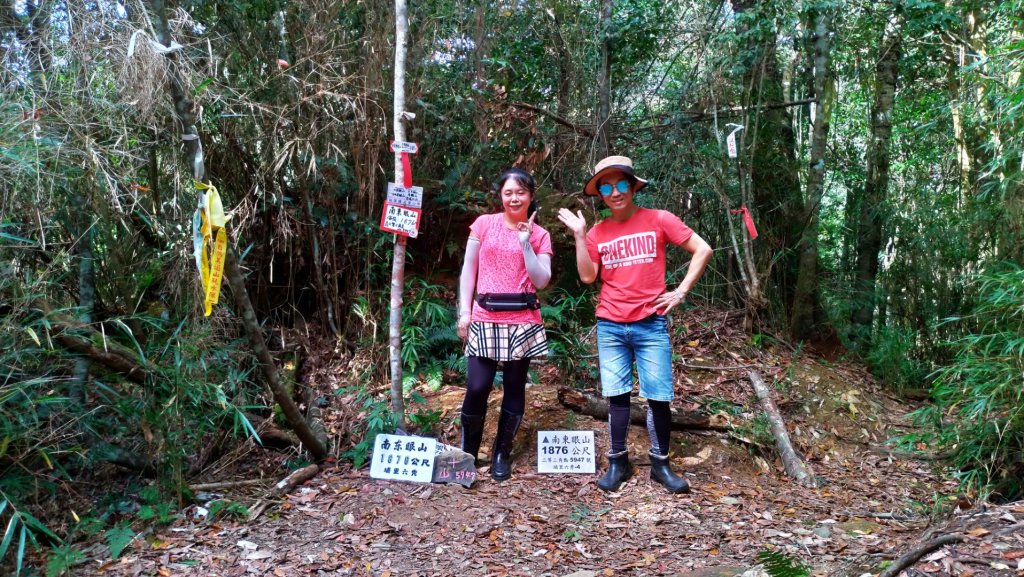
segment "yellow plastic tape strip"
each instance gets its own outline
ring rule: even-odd
[[[211,225],[215,228],[223,228],[227,221],[218,190],[215,186],[197,181],[195,181],[196,188],[207,192],[207,213],[209,217]]]
[[[206,317],[212,313],[212,306],[218,303],[222,281],[224,261],[226,255],[227,237],[225,228],[227,220],[217,187],[196,180],[194,184],[199,192],[200,232],[202,237],[200,250],[200,267],[204,297],[204,312]]]
[[[226,253],[227,239],[225,228],[218,228],[216,234],[216,240],[210,265],[208,280],[206,286],[205,311],[205,315],[208,316],[212,313],[212,305],[218,303],[223,273],[224,262]]]

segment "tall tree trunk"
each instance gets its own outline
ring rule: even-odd
[[[229,242],[227,248],[225,262],[225,276],[230,286],[251,346],[256,355],[272,395],[282,410],[289,424],[316,460],[323,460],[328,456],[326,447],[318,440],[282,383],[279,372],[269,352],[249,297],[239,265]],[[168,62],[168,79],[176,116],[182,130],[182,138],[185,143],[185,159],[196,181],[206,182],[206,173],[201,144],[192,113],[193,103],[186,94],[180,72],[177,67],[174,52],[167,54]],[[172,43],[164,0],[151,0],[153,11],[157,18],[156,27],[159,42],[169,48]]]
[[[484,64],[486,56],[486,31],[485,27],[487,10],[487,5],[482,1],[478,1],[475,8],[474,51],[474,98],[475,104],[473,122],[476,130],[478,144],[485,145],[489,140],[490,116],[485,106],[486,102],[484,95],[484,90],[486,83]]]
[[[884,225],[882,206],[888,194],[892,121],[901,45],[900,29],[884,30],[880,54],[876,65],[875,97],[871,112],[870,129],[871,133],[866,155],[867,174],[857,230],[856,270],[854,282],[855,292],[855,307],[851,314],[852,332],[850,337],[855,346],[863,351],[870,345],[876,303],[876,285]]]
[[[765,278],[764,290],[778,296],[771,300],[781,303],[785,321],[792,306],[798,262],[796,248],[802,232],[803,207],[796,155],[796,139],[789,110],[784,106],[774,106],[785,101],[783,83],[777,55],[778,32],[775,27],[771,4],[763,0],[733,0],[734,12],[745,15],[739,31],[745,39],[744,82],[747,90],[743,98],[744,109],[748,111],[743,120],[749,160],[741,162],[741,180],[749,179],[748,189],[753,201],[751,208],[759,223],[758,252],[758,274]],[[759,308],[765,303],[751,303]]]
[[[598,73],[598,106],[596,122],[597,129],[596,134],[595,151],[598,158],[603,158],[609,155],[611,151],[610,132],[609,122],[611,113],[611,73],[613,26],[612,20],[613,0],[601,0],[600,29],[602,33],[600,56],[601,63]]]
[[[389,344],[391,379],[391,405],[398,429],[405,430],[405,420],[403,390],[403,371],[401,354],[402,342],[402,316],[404,273],[406,253],[406,236],[395,235],[391,285],[389,336]],[[393,125],[395,141],[405,142],[405,65],[407,45],[408,21],[406,0],[395,0],[395,22],[396,26],[393,113]],[[400,154],[394,153],[395,183],[401,183],[405,180]]]
[[[72,217],[79,221],[79,237],[76,244],[79,258],[79,321],[86,326],[91,324],[96,300],[94,256],[93,244],[95,216],[83,191],[75,196],[77,215]],[[88,356],[82,355],[76,361],[73,373],[72,393],[83,409],[87,406],[87,385],[91,362]]]
[[[558,82],[556,115],[561,118],[568,118],[570,107],[569,101],[573,75],[572,55],[562,35],[562,28],[566,6],[559,1],[554,8],[553,43],[558,54]],[[565,164],[568,159],[568,155],[573,149],[572,142],[576,134],[561,124],[555,124],[555,142],[552,152],[553,163],[552,184],[556,191],[564,193],[569,192],[565,182]]]
[[[831,115],[835,97],[835,91],[831,68],[829,37],[832,17],[830,10],[816,7],[813,11],[813,87],[816,113],[813,118],[807,186],[804,200],[805,228],[799,246],[800,260],[790,326],[792,335],[797,339],[803,339],[822,334],[825,328],[820,325],[824,320],[818,292],[818,244],[821,201],[824,193],[825,155]]]

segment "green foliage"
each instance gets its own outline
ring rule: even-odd
[[[122,522],[105,532],[104,536],[109,548],[111,556],[114,560],[118,559],[123,551],[134,541],[136,533],[128,522]]]
[[[914,355],[918,348],[917,333],[911,329],[898,326],[880,328],[876,336],[871,342],[871,346],[867,359],[873,373],[888,385],[898,390],[919,387],[926,381],[928,369],[924,363],[915,359]]]
[[[71,570],[73,566],[84,561],[85,557],[84,553],[70,545],[63,545],[51,548],[46,567],[46,577],[58,577],[65,574],[72,574]]]
[[[24,565],[26,545],[38,546],[37,536],[43,536],[52,541],[60,543],[60,538],[34,516],[27,512],[19,509],[0,491],[0,520],[6,520],[3,534],[2,540],[0,540],[0,562],[4,562],[9,552],[13,555],[13,564],[16,569],[16,573],[20,575]],[[16,542],[16,549],[10,548]]]
[[[727,399],[721,397],[711,396],[702,396],[700,400],[703,410],[709,414],[723,413],[735,416],[741,414],[742,407]]]
[[[572,505],[570,516],[571,523],[563,533],[563,537],[569,541],[577,541],[581,539],[583,535],[598,518],[612,509],[605,508],[594,510],[585,504],[577,503]]]
[[[756,557],[757,561],[762,564],[770,577],[808,577],[811,572],[811,568],[803,563],[798,559],[793,558],[779,552],[766,550],[758,553]]]
[[[951,454],[950,460],[963,487],[987,497],[1014,499],[1024,495],[1024,391],[1021,385],[1021,376],[1024,372],[1024,281],[1024,268],[1014,265],[1002,271],[981,274],[975,280],[981,298],[970,316],[948,321],[970,327],[966,335],[947,344],[953,355],[953,362],[937,370],[932,388],[933,405],[924,407],[915,413],[916,422],[926,428],[924,432],[903,436],[903,442],[913,445],[921,442],[938,452]]]
[[[242,504],[237,502],[224,499],[218,499],[208,504],[208,520],[216,519],[218,516],[243,520],[247,519],[249,515],[248,509]]]
[[[177,503],[168,499],[156,486],[148,486],[141,491],[139,496],[142,503],[136,516],[141,520],[161,524],[168,524],[176,518]]]
[[[411,404],[417,405],[417,409],[407,415],[407,419],[413,430],[422,435],[429,435],[433,433],[435,426],[439,424],[441,419],[442,413],[441,409],[426,409],[426,399],[414,390],[409,397]]]
[[[449,289],[442,285],[432,284],[421,278],[412,278],[407,282],[411,296],[404,301],[402,315],[402,352],[404,389],[407,394],[416,384],[422,383],[431,391],[439,389],[443,381],[443,372],[460,366],[456,359],[461,356],[462,341],[457,335],[455,314],[451,304],[454,300]]]
[[[350,460],[355,468],[361,467],[368,459],[374,445],[376,436],[381,433],[391,433],[395,431],[395,420],[387,402],[375,398],[367,392],[366,387],[353,387],[340,390],[339,393],[353,394],[360,407],[360,413],[364,417],[358,421],[355,429],[350,436],[354,443],[351,448],[342,453],[341,457]]]
[[[595,352],[591,347],[590,338],[593,333],[594,295],[589,289],[575,294],[566,289],[556,288],[552,292],[546,305],[541,308],[547,333],[552,360],[559,368],[572,386],[581,387],[593,384],[600,376]]]

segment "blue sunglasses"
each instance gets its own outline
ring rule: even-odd
[[[630,182],[627,180],[621,180],[614,184],[614,189],[623,194],[627,193],[630,189]],[[598,190],[602,196],[609,196],[613,194],[613,185],[608,183],[598,185]]]

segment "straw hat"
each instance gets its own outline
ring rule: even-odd
[[[610,156],[603,159],[595,165],[593,175],[585,185],[584,189],[585,195],[596,196],[600,195],[597,186],[598,180],[607,173],[615,171],[621,172],[629,177],[635,184],[633,192],[638,192],[647,185],[648,181],[638,177],[634,173],[632,160],[624,156]]]

